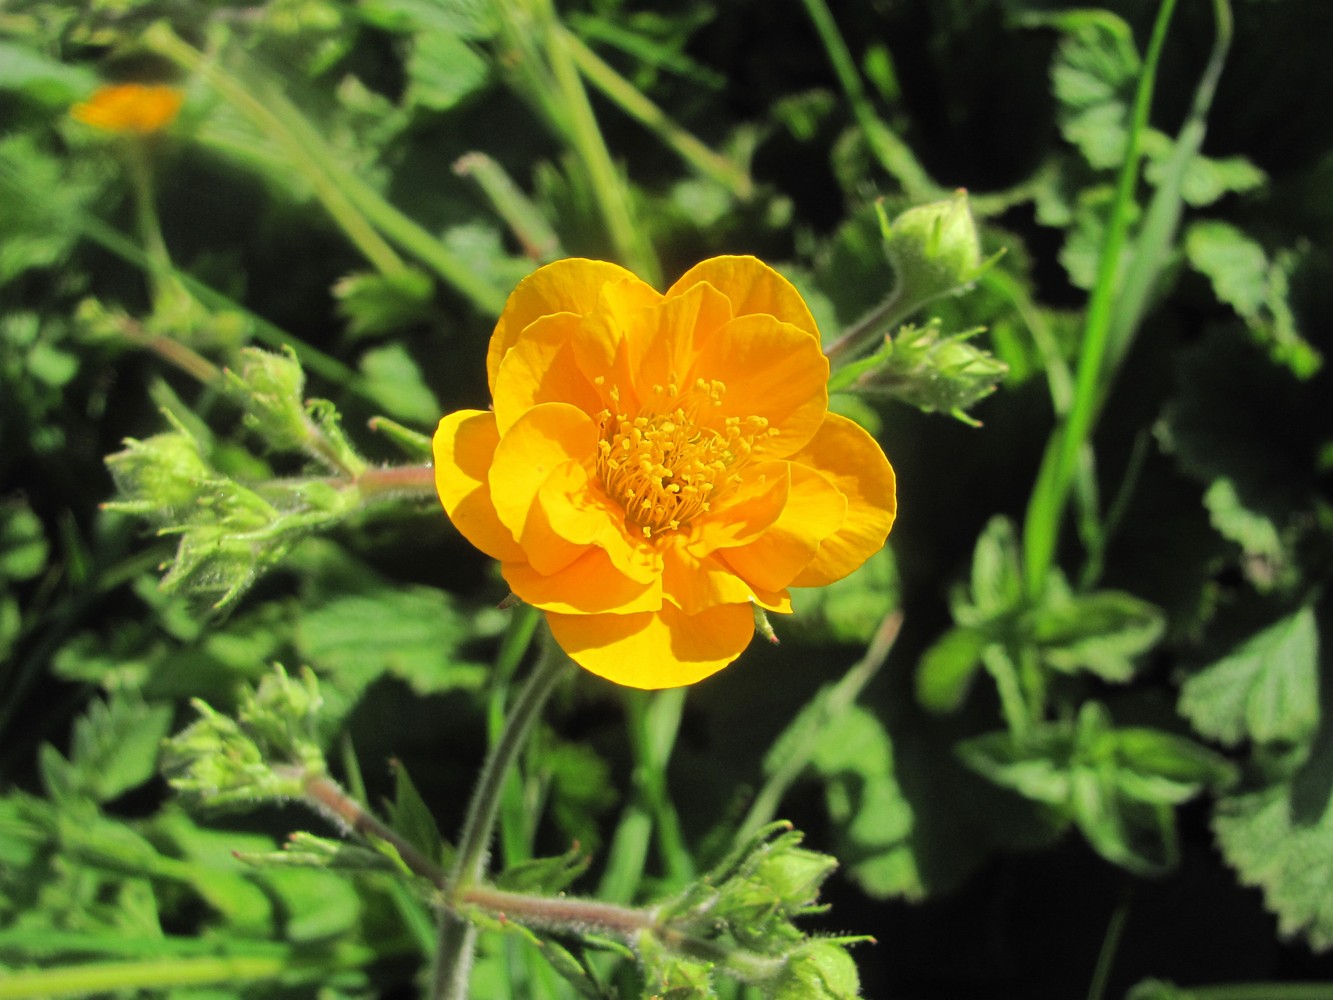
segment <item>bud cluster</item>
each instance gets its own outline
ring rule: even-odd
[[[356,487],[367,466],[341,433],[336,410],[326,400],[303,401],[304,375],[294,355],[245,349],[238,369],[225,372],[225,388],[244,410],[247,425],[274,451],[300,451],[335,474],[331,477],[297,477],[247,485],[214,468],[199,437],[168,412],[172,430],[142,440],[127,439],[125,449],[105,459],[119,496],[104,508],[145,517],[158,528],[159,534],[179,536],[178,548],[162,586],[210,597],[219,609],[237,600],[257,577],[286,558],[302,539],[351,515],[364,505],[366,498]]]
[[[859,978],[845,948],[853,939],[810,938],[792,921],[825,910],[817,903],[820,887],[837,866],[835,858],[801,847],[802,834],[783,822],[767,827],[723,863],[659,908],[657,935],[666,948],[639,947],[650,980],[676,987],[682,997],[709,996],[681,988],[705,981],[714,967],[758,987],[763,996],[783,1000],[842,1000],[859,996]]]
[[[245,689],[234,717],[218,712],[197,698],[192,704],[202,717],[165,744],[165,769],[174,788],[199,795],[211,805],[302,797],[310,780],[323,776],[327,771],[318,736],[318,713],[323,703],[314,674],[305,669],[294,679],[278,664],[263,678],[256,689]]]

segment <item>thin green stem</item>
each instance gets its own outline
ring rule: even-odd
[[[236,956],[164,958],[133,962],[96,962],[49,969],[10,971],[0,981],[0,1000],[16,1000],[109,993],[123,990],[174,989],[224,984],[235,987],[239,984],[272,980],[291,975],[301,963],[291,954],[275,956]],[[329,965],[344,968],[365,964],[375,957],[371,949],[360,949]]]
[[[886,662],[901,629],[903,617],[900,611],[894,610],[882,620],[867,648],[866,652],[822,698],[816,723],[803,729],[805,737],[773,770],[737,829],[734,839],[738,843],[747,842],[774,819],[785,795],[807,767],[820,739],[855,702],[870,681]]]
[[[460,834],[456,861],[447,881],[446,905],[463,890],[472,887],[482,877],[506,778],[542,709],[557,683],[567,675],[571,662],[548,636],[544,645],[543,654],[518,696],[500,738],[491,749],[485,761]],[[435,1000],[465,1000],[476,931],[474,926],[446,909],[441,915],[439,940],[431,996]]]
[[[903,301],[900,288],[895,288],[883,302],[843,331],[825,352],[829,359],[831,371],[835,371],[853,361],[869,347],[902,322],[924,303],[913,301]]]
[[[307,802],[319,812],[345,826],[361,837],[372,842],[378,840],[392,846],[410,871],[438,885],[445,880],[445,872],[436,861],[425,856],[413,845],[363,807],[360,802],[351,797],[334,781],[322,775],[310,776],[304,783]]]
[[[909,148],[877,114],[867,94],[854,60],[841,34],[825,0],[802,0],[807,12],[823,45],[865,141],[884,169],[899,182],[910,199],[916,203],[945,198],[948,193],[931,179]]]
[[[1137,87],[1125,154],[1099,256],[1097,279],[1086,319],[1077,369],[1073,402],[1068,415],[1060,421],[1046,448],[1024,522],[1025,584],[1028,594],[1035,597],[1041,592],[1052,564],[1079,453],[1091,435],[1101,395],[1104,367],[1120,284],[1122,257],[1128,238],[1129,216],[1141,160],[1141,139],[1146,127],[1163,45],[1176,0],[1161,1]]]
[[[488,746],[495,746],[503,735],[505,723],[504,709],[514,674],[531,641],[542,615],[539,610],[523,603],[515,611],[497,657],[488,706]],[[534,822],[526,806],[523,779],[517,771],[511,771],[507,778],[502,795],[499,818],[499,835],[502,859],[506,867],[529,859],[531,855],[531,835]]]
[[[631,796],[614,833],[598,895],[607,900],[623,902],[633,899],[643,878],[653,837],[657,836],[669,879],[678,884],[693,876],[693,863],[680,835],[678,819],[667,792],[665,774],[682,717],[685,688],[658,692],[627,692],[626,707],[631,748],[634,755]]]
[[[1129,899],[1123,899],[1111,916],[1089,987],[1088,1000],[1103,1000],[1115,955],[1118,950],[1129,911]]]
[[[676,122],[571,32],[561,26],[558,30],[566,47],[583,75],[600,91],[634,119],[653,131],[693,169],[724,187],[738,200],[746,200],[753,195],[753,183],[748,173],[731,160],[717,153]]]
[[[628,188],[607,147],[581,79],[579,71],[551,0],[531,0],[537,13],[542,47],[564,111],[563,119],[567,124],[565,135],[585,172],[608,235],[618,257],[643,280],[656,286],[661,282],[661,268],[642,226],[635,220]]]
[[[486,154],[474,151],[463,155],[454,163],[453,170],[459,176],[474,179],[495,210],[521,244],[526,255],[535,261],[546,262],[561,256],[560,239],[542,213],[519,187],[499,163]]]

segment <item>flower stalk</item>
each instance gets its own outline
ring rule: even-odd
[[[431,994],[432,1000],[465,1000],[477,928],[451,909],[460,901],[460,894],[481,879],[508,775],[533,726],[557,683],[567,675],[572,664],[547,635],[541,657],[532,674],[520,692],[499,739],[492,747],[485,761],[466,815],[458,846],[456,861],[445,882],[445,909],[441,914],[438,946]]]

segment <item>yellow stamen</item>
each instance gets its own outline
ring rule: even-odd
[[[653,401],[634,416],[605,409],[599,416],[601,429],[596,469],[607,494],[623,504],[627,520],[648,539],[677,530],[708,510],[717,499],[740,482],[739,469],[748,462],[757,445],[773,433],[765,417],[727,417],[719,423],[708,412],[720,406],[725,389],[723,382],[699,380],[682,395],[673,376],[666,386],[653,385]],[[614,386],[608,395],[618,404],[619,393]]]

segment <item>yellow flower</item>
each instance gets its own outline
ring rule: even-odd
[[[183,95],[179,89],[166,85],[148,85],[129,83],[101,87],[85,102],[74,105],[70,110],[71,116],[79,121],[105,131],[124,134],[147,135],[160,130],[175,120],[183,102]]]
[[[828,365],[812,315],[793,285],[753,257],[719,257],[700,263],[662,295],[618,265],[582,259],[561,260],[535,271],[512,292],[492,336],[486,360],[493,410],[462,410],[442,418],[434,438],[435,478],[442,505],[465,538],[498,561],[515,595],[544,611],[556,641],[582,667],[625,686],[650,689],[688,685],[724,667],[743,651],[754,633],[753,606],[790,613],[789,586],[821,586],[849,574],[882,546],[896,514],[895,481],[891,467],[875,440],[854,422],[827,411]]]

